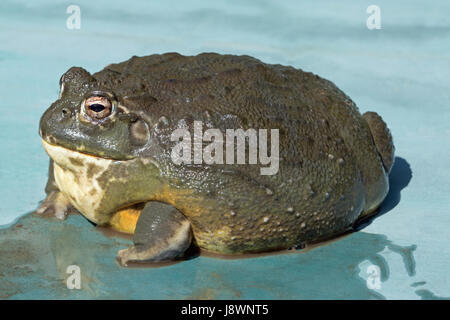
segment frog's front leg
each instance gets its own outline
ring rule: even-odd
[[[139,217],[136,227],[133,240],[134,245],[127,249],[118,251],[118,261],[123,266],[127,266],[127,262],[154,262],[172,260],[182,256],[184,252],[188,249],[192,241],[192,233],[190,223],[184,215],[171,205],[155,201],[151,201],[146,204]]]
[[[50,159],[48,179],[45,189],[47,196],[45,200],[37,210],[35,213],[45,215],[51,215],[63,221],[66,217],[70,208],[72,207],[69,201],[58,188],[55,183],[53,165],[53,161],[54,160]]]

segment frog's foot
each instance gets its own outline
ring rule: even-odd
[[[54,216],[61,220],[65,219],[71,206],[69,201],[61,192],[57,191],[51,191],[47,197],[41,205],[37,210],[36,213],[41,215],[45,215]]]
[[[157,262],[171,260],[181,257],[189,247],[192,241],[192,233],[190,223],[182,213],[172,206],[164,203],[152,201],[146,204],[139,217],[136,227],[133,240],[134,245],[127,249],[118,251],[118,261],[123,266],[127,266],[127,262]]]

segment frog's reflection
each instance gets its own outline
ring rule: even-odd
[[[254,259],[236,260],[226,260],[219,269],[212,271],[210,263],[199,263],[193,277],[192,285],[197,288],[192,297],[201,298],[204,291],[211,298],[257,298],[247,293],[255,289],[262,299],[384,299],[384,296],[368,287],[366,280],[359,276],[361,269],[361,264],[367,262],[378,267],[381,284],[388,280],[390,272],[389,265],[381,253],[387,250],[400,254],[405,264],[405,271],[411,276],[415,274],[414,245],[402,247],[394,244],[383,235],[367,233],[362,231],[353,233],[339,240],[323,245],[304,253],[267,256]]]

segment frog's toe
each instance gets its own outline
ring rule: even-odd
[[[137,250],[135,246],[131,246],[130,248],[119,250],[117,255],[117,259],[120,265],[125,266],[127,266],[127,263],[130,261],[136,261],[138,258],[138,254]]]
[[[68,200],[60,191],[54,191],[49,193],[47,197],[41,205],[37,210],[36,213],[42,215],[53,216],[61,220],[65,219],[71,206],[70,202]]]
[[[117,257],[119,262],[122,266],[127,266],[127,262],[156,262],[172,260],[176,259],[182,256],[189,247],[192,241],[192,234],[190,222],[177,209],[170,205],[158,202],[148,202],[142,211],[136,226],[134,237],[134,245],[127,249],[120,250]]]

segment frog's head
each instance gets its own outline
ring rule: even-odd
[[[40,121],[40,128],[39,132],[45,143],[56,146],[107,159],[124,160],[136,158],[142,153],[150,141],[149,123],[141,114],[129,111],[123,104],[120,97],[113,90],[101,86],[94,77],[85,70],[78,67],[72,67],[60,78],[60,98],[50,106],[43,115]]]

